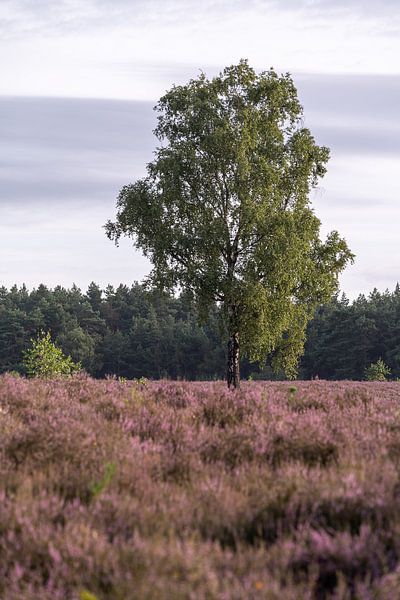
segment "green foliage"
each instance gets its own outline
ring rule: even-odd
[[[264,362],[267,355],[272,354],[272,364],[277,371],[282,368],[291,376],[295,375],[299,356],[303,350],[306,326],[318,304],[327,301],[337,289],[337,276],[353,257],[344,240],[334,230],[323,243],[319,237],[320,222],[310,206],[309,194],[326,171],[329,149],[317,145],[309,130],[303,126],[303,113],[293,81],[288,74],[280,76],[272,69],[258,75],[244,60],[237,65],[226,68],[219,76],[209,80],[203,74],[183,86],[175,86],[161,98],[157,105],[158,123],[155,132],[162,145],[157,149],[155,160],[149,164],[147,177],[122,188],[118,199],[116,221],[106,223],[107,235],[117,243],[122,235],[129,235],[154,265],[149,281],[165,289],[183,288],[192,295],[203,318],[216,303],[220,306],[224,328],[228,337],[238,336],[244,353],[253,361]]]
[[[105,465],[104,476],[98,481],[91,484],[90,489],[91,493],[94,498],[101,494],[110,484],[115,476],[116,468],[115,463],[110,463],[110,462]]]
[[[144,377],[141,377],[137,379],[134,379],[134,383],[141,386],[147,386],[148,384],[148,379]]]
[[[319,379],[349,379],[358,380],[365,379],[365,369],[372,363],[376,363],[380,357],[390,369],[394,379],[400,375],[400,287],[396,286],[394,291],[379,292],[375,289],[367,296],[361,295],[351,304],[345,296],[335,298],[332,302],[319,308],[308,328],[304,359],[301,366],[301,376],[306,379],[318,375]]]
[[[51,378],[57,376],[67,376],[79,371],[81,367],[80,363],[74,363],[70,356],[65,356],[60,348],[57,347],[51,340],[50,332],[40,332],[36,338],[31,340],[31,346],[24,354],[24,365],[27,375],[31,377]]]
[[[218,335],[217,310],[214,306],[205,325],[199,325],[194,306],[186,296],[174,297],[149,290],[139,283],[131,286],[120,285],[116,289],[109,285],[106,290],[100,290],[95,284],[91,284],[86,294],[77,288],[65,289],[58,286],[52,290],[43,286],[28,292],[25,287],[8,289],[0,288],[0,372],[17,371],[22,374],[26,372],[22,363],[23,352],[30,346],[30,340],[41,330],[52,332],[53,341],[66,355],[70,355],[74,362],[80,361],[84,370],[96,377],[104,377],[112,374],[130,379],[145,377],[153,379],[164,377],[175,379],[223,378],[225,360],[224,351]]]
[[[13,371],[8,371],[5,373],[9,376],[16,378],[20,378],[21,376],[19,372],[15,370],[11,370]]]
[[[365,370],[365,379],[368,381],[386,381],[387,377],[391,374],[390,368],[386,365],[382,359],[378,359],[377,363],[371,363]]]
[[[92,593],[86,590],[82,590],[79,595],[79,600],[98,600],[98,597]]]
[[[96,335],[91,335],[78,325],[63,332],[58,336],[57,341],[65,354],[70,355],[72,359],[90,369],[95,366],[96,362],[95,351]]]
[[[96,377],[103,377],[110,373],[129,380],[142,378],[157,379],[163,376],[173,379],[221,379],[224,375],[226,357],[218,333],[218,308],[214,307],[206,324],[199,325],[194,306],[186,296],[175,297],[157,294],[146,289],[143,285],[136,284],[130,287],[123,286],[103,292],[94,310],[84,292],[56,287],[53,291],[43,287],[28,292],[25,287],[9,289],[0,288],[0,372],[26,373],[22,363],[23,351],[27,350],[39,330],[52,331],[54,343],[75,361],[81,360],[83,368]],[[400,378],[400,287],[390,292],[374,292],[350,302],[344,297],[338,297],[328,304],[319,307],[308,327],[305,353],[301,362],[300,378],[339,379],[365,379],[365,368],[381,358],[391,370],[391,379]],[[268,365],[261,370],[244,358],[241,369],[244,379],[251,375],[254,380],[283,379],[283,372],[275,375]],[[91,345],[83,345],[80,337],[69,334],[77,329],[77,324],[92,341]],[[81,351],[94,347],[94,356]]]

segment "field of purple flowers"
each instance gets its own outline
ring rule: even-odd
[[[220,600],[265,599],[272,600],[351,599],[400,599],[400,383],[304,382],[266,383],[244,382],[239,392],[228,392],[223,383],[121,382],[114,380],[97,381],[80,376],[65,380],[27,380],[5,375],[0,378],[0,592],[1,600],[94,600],[167,599]]]

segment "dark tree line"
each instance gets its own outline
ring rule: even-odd
[[[380,293],[375,289],[367,296],[361,295],[351,304],[345,295],[318,309],[313,320],[309,325],[305,353],[302,360],[302,375],[307,378],[317,375],[322,379],[363,379],[365,368],[380,358],[390,367],[393,377],[400,378],[400,287],[398,283],[393,293],[387,291]]]
[[[50,331],[54,342],[75,361],[80,361],[85,370],[97,378],[110,374],[131,378],[143,377],[156,378],[166,377],[191,379],[208,378],[220,378],[224,376],[224,351],[218,339],[217,314],[213,312],[206,326],[199,326],[195,311],[185,297],[175,298],[146,290],[139,283],[129,287],[121,285],[115,289],[109,285],[104,292],[92,282],[85,294],[74,285],[70,290],[57,286],[53,291],[42,285],[30,292],[24,287],[0,288],[0,372],[13,370],[23,372],[22,357],[32,338],[40,331]]]
[[[185,295],[177,298],[147,290],[141,285],[108,287],[103,291],[92,282],[85,294],[75,286],[70,289],[58,287],[51,290],[42,285],[30,292],[24,287],[0,288],[0,372],[13,371],[23,372],[22,357],[32,338],[40,331],[50,331],[54,342],[96,378],[112,374],[129,378],[147,377],[151,378],[220,379],[224,378],[226,361],[225,346],[219,337],[218,312],[215,307],[205,325],[199,325],[195,308]],[[367,297],[361,296],[351,304],[344,296],[318,308],[309,326],[305,352],[301,362],[300,377],[308,378],[317,376],[322,379],[363,379],[366,366],[380,358],[390,367],[394,377],[400,377],[400,286],[393,291],[380,293],[375,290]],[[272,370],[267,366],[261,373],[255,365],[243,361],[242,371],[244,379],[250,376],[272,378]]]

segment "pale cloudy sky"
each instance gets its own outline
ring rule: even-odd
[[[275,68],[293,75],[305,112],[305,120],[319,143],[330,146],[332,156],[327,174],[314,198],[315,209],[323,224],[323,233],[337,227],[357,256],[355,265],[342,276],[341,287],[351,297],[374,288],[392,288],[400,278],[399,225],[400,219],[400,66],[400,4],[398,0],[213,0],[0,0],[0,286],[25,282],[30,288],[40,283],[85,286],[93,279],[103,285],[140,280],[149,270],[149,264],[127,242],[117,249],[106,239],[101,225],[115,214],[115,199],[121,186],[143,175],[156,143],[151,132],[156,118],[151,108],[160,95],[174,83],[183,83],[203,69],[209,76],[245,57],[257,69]]]

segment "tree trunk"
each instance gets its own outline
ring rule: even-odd
[[[228,350],[227,373],[227,382],[228,388],[232,387],[236,389],[240,387],[240,371],[239,348],[239,334],[234,332],[229,339],[228,344]]]

